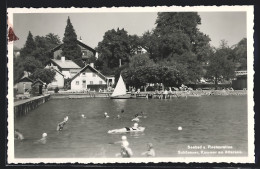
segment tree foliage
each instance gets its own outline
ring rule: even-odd
[[[232,49],[227,46],[225,41],[222,41],[220,47],[221,48],[216,49],[215,53],[211,55],[209,61],[209,65],[207,68],[207,72],[206,77],[210,79],[214,80],[216,88],[217,88],[219,82],[223,80],[229,80],[234,77],[235,65],[233,61],[232,60]]]
[[[26,42],[23,48],[22,47],[20,54],[21,52],[20,56],[23,58],[25,58],[29,56],[34,52],[36,48],[36,44],[33,37],[32,33],[29,31]]]
[[[66,57],[68,59],[72,60],[81,67],[85,66],[82,60],[82,55],[81,48],[78,46],[77,41],[77,36],[74,29],[69,17],[68,17],[64,35],[63,40],[62,51],[62,55]]]
[[[47,69],[36,69],[32,75],[30,76],[33,80],[40,79],[47,84],[51,83],[52,82],[54,78],[56,73],[55,70]]]
[[[37,69],[43,69],[52,57],[52,53],[51,50],[55,47],[61,43],[59,38],[58,35],[54,35],[53,33],[50,33],[45,36],[35,36],[34,38],[30,31],[29,33],[26,42],[23,48],[21,49],[21,53],[20,57],[14,58],[14,83],[15,83],[24,75],[24,71],[28,71],[31,75]]]
[[[233,62],[239,63],[240,66],[237,68],[240,70],[247,70],[247,40],[248,39],[244,38],[235,46],[234,51],[234,56],[235,56],[233,60],[235,61]]]

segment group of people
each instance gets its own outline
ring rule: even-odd
[[[108,133],[109,134],[122,133],[132,132],[136,132],[140,131],[140,132],[144,131],[145,128],[138,125],[138,122],[141,120],[138,118],[142,117],[146,117],[142,111],[140,113],[136,113],[131,121],[133,121],[135,122],[133,126],[131,127],[126,127],[118,129],[109,130]],[[120,153],[117,153],[116,155],[117,157],[120,156],[124,158],[128,158],[132,156],[133,156],[133,152],[129,146],[129,141],[128,143],[127,138],[126,136],[122,136],[122,140],[114,143],[119,143],[121,144],[121,148]],[[155,156],[155,152],[153,148],[153,144],[152,143],[148,143],[147,146],[148,150],[142,153],[141,155],[144,155],[148,157],[153,157]],[[107,112],[105,112],[104,115],[105,118],[109,118],[109,116]],[[121,113],[124,113],[124,111],[122,108]],[[117,115],[117,118],[120,118],[120,115]]]
[[[14,132],[14,139],[16,140],[20,140],[20,141],[24,140],[24,136],[23,135],[19,130],[20,129],[15,129]],[[62,122],[58,123],[57,127],[57,131],[62,131],[64,127],[68,120],[68,116],[66,116]],[[37,143],[46,144],[47,140],[47,133],[43,133],[42,136],[42,138],[34,142],[35,143]]]
[[[144,116],[144,113],[142,112],[134,115],[134,118],[131,120],[136,122],[132,127],[126,127],[119,129],[111,130],[110,129],[108,133],[123,133],[133,131],[139,131],[144,130],[144,127],[139,127],[138,123],[137,122],[139,122],[139,118]],[[120,156],[124,158],[130,157],[133,156],[133,153],[130,147],[129,148],[129,143],[126,136],[122,136],[121,141],[114,143],[119,143],[121,144],[121,148],[120,153],[117,153],[116,156]],[[154,157],[155,155],[155,151],[154,151],[152,143],[148,143],[147,146],[148,150],[142,153],[141,155],[145,155],[149,157]],[[69,117],[67,115],[62,122],[58,123],[56,131],[62,131],[64,127],[68,121]],[[24,140],[24,137],[22,133],[17,129],[15,129],[14,132],[14,138],[17,140]],[[47,133],[43,133],[42,136],[42,138],[34,142],[35,143],[46,144],[47,140]],[[105,119],[106,118],[110,118],[109,117],[106,111],[104,114]],[[84,114],[81,115],[82,118],[86,118]],[[124,113],[124,111],[122,108],[121,113]],[[120,118],[120,115],[117,115],[117,118]]]
[[[121,141],[117,142],[114,143],[121,143],[121,148],[120,153],[117,153],[116,155],[117,157],[120,156],[124,158],[131,158],[129,157],[133,156],[133,152],[131,148],[129,146],[129,141],[128,143],[127,138],[126,136],[122,136]],[[147,151],[146,151],[140,154],[143,155],[144,155],[148,157],[155,157],[155,151],[153,147],[153,144],[152,143],[148,143],[147,146]]]

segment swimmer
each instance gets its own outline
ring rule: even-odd
[[[137,117],[139,116],[136,117],[130,121],[140,122],[139,121],[141,120]]]
[[[138,123],[135,123],[133,127],[126,127],[119,129],[109,130],[108,132],[109,134],[116,133],[132,132],[144,131],[145,128],[144,127],[140,127],[139,128]]]
[[[18,140],[23,140],[24,138],[24,136],[20,133],[18,129],[15,129],[14,132],[14,138]]]
[[[129,143],[127,142],[123,142],[121,146],[121,150],[119,154],[118,152],[116,155],[117,157],[121,155],[122,158],[130,158],[133,154],[132,150],[130,150],[132,149],[128,147],[129,145]]]
[[[107,113],[106,111],[104,114],[105,119],[106,118],[110,118],[109,117]]]
[[[83,117],[81,118],[86,118],[84,114],[80,115]]]
[[[57,131],[62,131],[64,127],[64,126],[67,122],[68,120],[68,116],[66,116],[62,122],[58,123],[57,127]]]
[[[124,109],[123,110],[122,108],[121,113],[124,113]]]
[[[119,114],[117,115],[117,119],[120,119],[121,118]]]
[[[152,143],[148,143],[147,146],[148,150],[147,151],[142,153],[142,155],[146,155],[148,157],[154,157],[155,156],[155,152],[153,148],[153,144]]]
[[[42,136],[42,138],[41,139],[36,141],[35,143],[37,143],[46,144],[47,140],[47,133],[43,133]]]

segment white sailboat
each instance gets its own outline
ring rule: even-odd
[[[113,99],[127,99],[132,97],[126,93],[126,86],[120,73],[120,76],[116,86],[110,98]]]

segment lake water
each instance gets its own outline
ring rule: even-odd
[[[195,154],[191,155],[186,151],[199,152],[203,149],[194,150],[188,149],[188,146],[206,146],[205,151],[217,151],[213,148],[208,149],[207,145],[214,146],[229,146],[230,149],[221,148],[216,150],[223,150],[225,156],[247,156],[247,96],[204,96],[195,98],[175,98],[167,100],[151,99],[140,99],[114,100],[106,98],[66,99],[53,99],[42,105],[25,116],[15,120],[15,128],[17,128],[23,133],[25,140],[21,142],[15,140],[15,158],[66,158],[109,157],[114,158],[116,153],[120,152],[120,145],[111,143],[121,140],[121,135],[126,135],[130,144],[130,147],[134,153],[134,157],[142,157],[141,153],[145,151],[147,142],[153,143],[157,157],[174,157],[193,156],[198,157],[203,156],[207,157],[210,155],[200,154]],[[147,127],[143,133],[111,134],[107,134],[107,130],[133,126],[132,119],[135,113],[141,112],[142,110],[145,114],[146,118],[140,118],[139,126]],[[62,132],[56,131],[57,124],[67,115],[70,117]],[[48,133],[48,139],[46,145],[34,144],[37,139],[40,139],[43,132]],[[102,116],[105,111],[109,114],[110,118],[106,119]],[[232,152],[226,154],[224,150],[236,151],[236,155]],[[118,119],[115,118],[119,113],[122,118]],[[177,130],[179,126],[183,127],[181,131]],[[84,119],[80,116],[83,114],[87,117]],[[217,156],[215,153],[209,156]],[[125,112],[121,114],[123,108]]]

